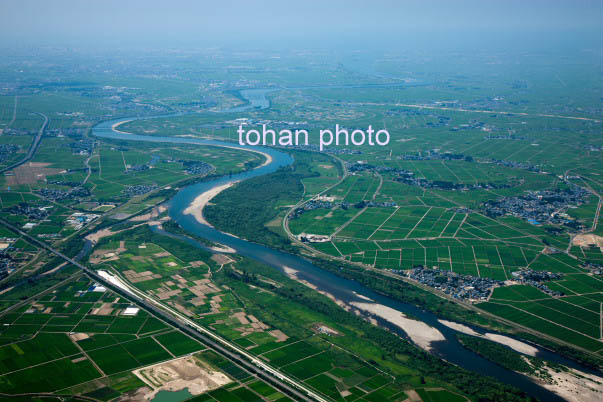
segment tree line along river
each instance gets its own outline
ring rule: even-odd
[[[289,154],[273,148],[257,146],[240,146],[233,143],[223,141],[189,138],[138,135],[115,130],[114,126],[119,123],[133,120],[163,117],[168,116],[150,116],[125,118],[101,122],[93,128],[93,134],[102,138],[122,140],[224,147],[232,147],[265,153],[271,156],[272,162],[255,169],[236,174],[223,176],[183,187],[169,202],[169,216],[186,231],[209,240],[232,248],[239,254],[264,263],[282,272],[287,268],[297,271],[297,277],[313,285],[320,291],[325,292],[348,305],[352,303],[376,303],[405,314],[438,330],[443,335],[444,340],[431,343],[432,351],[449,362],[471,371],[493,377],[502,382],[514,386],[543,401],[564,401],[561,397],[534,382],[527,377],[497,365],[462,346],[456,337],[457,331],[439,322],[437,316],[414,306],[377,293],[353,280],[345,279],[319,268],[304,258],[241,239],[199,222],[193,215],[184,213],[196,197],[216,187],[271,173],[284,166],[291,165],[295,161]],[[241,96],[248,101],[247,105],[223,110],[222,113],[241,112],[253,108],[267,108],[271,105],[264,95],[276,89],[241,90]],[[538,357],[582,370],[589,371],[572,361],[542,348],[538,348]],[[376,317],[378,323],[403,337],[408,338],[407,334],[399,327],[383,319]],[[205,248],[205,246],[188,238],[182,238],[198,248]],[[471,327],[475,332],[484,333],[481,328]],[[168,234],[158,229],[154,229],[159,233]]]

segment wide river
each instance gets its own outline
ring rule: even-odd
[[[413,306],[379,294],[353,280],[345,279],[317,267],[304,258],[273,249],[235,237],[198,222],[191,214],[183,214],[185,210],[197,196],[215,187],[271,173],[284,166],[292,164],[294,160],[289,154],[272,148],[244,146],[239,148],[256,150],[269,154],[272,158],[272,162],[264,166],[248,171],[230,176],[223,176],[181,188],[169,203],[169,216],[187,231],[195,235],[232,248],[239,254],[262,262],[283,272],[287,268],[298,271],[297,277],[311,284],[321,291],[326,292],[347,304],[354,302],[365,303],[377,303],[406,314],[440,331],[446,340],[431,343],[432,351],[446,360],[468,370],[493,377],[500,381],[514,386],[543,401],[564,401],[561,397],[535,383],[525,376],[501,367],[464,348],[457,340],[456,331],[440,323],[436,315]],[[117,123],[140,119],[140,117],[133,117],[102,122],[93,128],[93,134],[103,138],[121,140],[186,144],[206,146],[233,147],[233,143],[211,140],[177,137],[147,136],[127,133],[114,130],[113,126]],[[242,90],[240,94],[249,101],[247,105],[222,111],[224,113],[242,112],[251,108],[266,108],[270,106],[265,95],[275,89]],[[586,371],[586,369],[561,356],[539,348],[537,356]],[[382,319],[377,318],[378,323],[406,338],[407,334],[399,328]],[[188,239],[190,243],[201,248],[205,246]],[[476,332],[485,333],[479,328],[472,327]]]

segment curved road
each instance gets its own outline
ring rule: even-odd
[[[18,167],[30,160],[31,160],[37,150],[42,138],[44,132],[48,124],[49,120],[47,116],[41,113],[35,113],[45,119],[29,150],[27,154],[24,158],[17,162],[7,167],[0,169],[0,174]]]

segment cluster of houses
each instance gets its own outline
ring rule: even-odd
[[[207,163],[200,161],[185,161],[180,161],[185,169],[185,173],[191,175],[196,175],[207,174],[213,170],[213,166]]]
[[[49,215],[48,210],[54,206],[41,207],[37,207],[29,205],[28,203],[23,202],[12,206],[5,211],[9,213],[15,215],[19,215],[27,217],[30,220],[43,220]]]
[[[386,172],[395,175],[394,180],[408,185],[417,186],[423,188],[433,188],[447,190],[463,190],[486,189],[499,189],[512,187],[514,183],[507,182],[496,183],[488,182],[471,184],[461,183],[454,183],[449,181],[435,180],[431,180],[415,177],[414,172],[399,168],[381,166],[377,167],[362,161],[358,161],[355,163],[346,163],[347,170],[353,174],[357,172],[368,171],[373,171],[382,173]],[[433,149],[421,154],[397,156],[397,160],[411,160],[415,161],[424,160],[463,160],[469,162],[473,162],[473,157],[468,155],[451,153],[449,152],[440,153],[438,149]],[[527,164],[517,164],[510,162],[515,167],[520,167],[532,169],[532,166]],[[494,161],[495,163],[508,163],[505,161]]]
[[[152,155],[150,161],[146,163],[142,164],[128,165],[126,167],[126,173],[129,174],[146,171],[154,167],[154,165],[161,161],[161,157],[158,155]]]
[[[481,130],[488,132],[490,131],[494,128],[490,126],[487,126],[484,122],[473,120],[472,119],[469,123],[465,123],[454,126],[450,128],[450,131],[456,132],[459,131],[466,130],[483,129]]]
[[[596,275],[603,276],[603,265],[598,263],[589,262],[584,264],[584,268],[588,269],[592,274]]]
[[[134,165],[128,165],[126,168],[126,173],[128,174],[145,171],[150,169],[150,166],[147,164],[136,164]]]
[[[530,285],[537,288],[543,292],[552,296],[563,296],[562,292],[552,290],[546,286],[543,282],[562,279],[562,275],[558,273],[555,273],[543,271],[536,271],[529,269],[526,269],[518,271],[512,272],[514,280],[522,284]]]
[[[415,177],[413,172],[407,171],[403,171],[393,180],[409,185],[410,185],[428,189],[433,188],[444,190],[461,190],[465,191],[479,189],[498,189],[509,188],[513,186],[513,183],[506,182],[496,183],[489,182],[472,184],[462,183],[456,183],[448,181],[438,180],[430,180],[423,178],[419,178]]]
[[[143,195],[156,189],[157,189],[157,185],[155,184],[148,185],[144,184],[140,184],[142,185],[129,185],[124,188],[123,193],[128,196],[131,197],[142,195]]]
[[[572,186],[565,189],[534,191],[530,191],[523,195],[519,196],[505,197],[501,199],[488,201],[482,204],[483,209],[486,215],[493,217],[509,215],[524,219],[534,225],[547,224],[564,224],[579,229],[582,225],[575,221],[566,213],[567,209],[581,205],[585,202],[589,194],[587,191],[577,186]]]
[[[490,133],[489,131],[488,135],[484,136],[484,139],[489,140],[516,140],[520,141],[528,139],[524,136],[520,135],[510,132],[505,134],[503,133]]]
[[[2,134],[13,135],[17,136],[30,135],[35,134],[35,131],[22,128],[12,127],[9,127],[2,129]]]
[[[491,162],[497,165],[512,168],[525,170],[533,172],[541,172],[540,168],[532,164],[525,162],[502,160],[493,159]]]
[[[331,240],[331,236],[323,235],[311,234],[302,233],[296,237],[302,242],[309,243],[318,243],[327,242]]]
[[[362,200],[364,201],[360,201],[353,206],[356,208],[362,208],[383,207],[391,207],[395,208],[398,206],[396,202],[390,201],[385,201],[381,202]]]
[[[319,146],[315,144],[310,144],[306,145],[295,145],[285,147],[288,149],[293,149],[305,151],[318,152],[335,155],[359,155],[363,152],[354,148],[338,147],[334,146],[325,148],[321,151]]]
[[[67,190],[48,188],[41,188],[38,193],[43,197],[50,200],[55,201],[59,201],[69,199],[78,199],[82,198],[89,197],[91,193],[88,189],[79,186],[71,189]]]
[[[22,225],[22,229],[29,230],[33,228],[41,221],[45,220],[49,214],[48,210],[53,208],[52,205],[41,207],[33,206],[25,202],[21,202],[6,209],[3,211],[11,214],[25,217],[28,220]],[[9,243],[0,243],[0,252],[2,252],[8,247]]]
[[[334,202],[334,197],[318,197],[318,198],[311,200],[304,204],[301,208],[297,208],[293,211],[289,217],[289,219],[295,219],[302,215],[304,212],[319,209],[331,209],[338,206],[346,209],[349,207],[349,203],[343,202]]]
[[[2,250],[4,251],[0,254],[0,279],[2,279],[9,275],[15,268],[16,267],[16,263],[10,255],[4,252],[6,250]]]
[[[53,178],[54,179],[46,179],[46,184],[49,185],[65,186],[70,187],[77,187],[81,185],[81,182],[57,179]],[[84,169],[72,169],[74,170],[70,170],[67,172],[71,173],[79,171],[84,171]]]
[[[364,161],[358,161],[354,163],[350,163],[346,162],[345,164],[347,171],[353,174],[357,172],[368,171],[373,171],[381,173],[403,174],[409,171],[403,169],[385,166],[375,166],[368,163]]]
[[[91,139],[83,139],[69,143],[69,147],[71,148],[73,154],[77,154],[87,156],[91,155],[96,144],[96,141]]]
[[[397,157],[398,160],[410,160],[414,161],[429,160],[464,160],[468,162],[473,161],[473,157],[468,155],[446,152],[440,153],[440,149],[435,149],[429,150],[423,153],[410,155],[402,155]]]
[[[247,125],[260,126],[264,125],[269,126],[274,129],[290,129],[290,130],[301,127],[307,128],[309,125],[307,121],[298,121],[276,120],[263,119],[249,118],[238,118],[233,120],[227,121],[225,123],[236,126],[243,125]]]
[[[439,290],[457,299],[472,301],[487,300],[490,295],[493,288],[505,284],[502,282],[494,279],[478,277],[467,275],[461,275],[454,272],[427,268],[422,266],[418,266],[408,271],[408,277],[418,282]]]
[[[354,204],[343,201],[339,202],[335,202],[333,197],[320,197],[309,201],[301,207],[294,210],[289,217],[291,219],[295,219],[302,215],[304,212],[319,209],[332,209],[336,207],[339,207],[345,210],[349,209],[350,207],[361,208],[386,207],[397,207],[397,203],[390,201],[376,202],[378,201],[368,201],[364,200]]]
[[[15,243],[17,240],[17,238],[2,237],[0,240],[0,279],[4,278],[14,271],[18,265],[18,261],[10,253],[15,250]]]
[[[15,156],[13,155],[18,151],[19,147],[15,145],[11,144],[0,144],[0,162],[3,162]]]

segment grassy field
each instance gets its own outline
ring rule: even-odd
[[[332,154],[287,149],[296,161],[292,167],[238,184],[220,194],[204,212],[218,229],[270,246],[296,252],[281,222],[291,207],[322,192],[333,199],[333,206],[306,210],[287,222],[292,234],[328,235],[328,242],[306,244],[325,256],[356,264],[373,284],[372,275],[397,273],[420,266],[476,277],[512,282],[514,273],[527,269],[560,274],[559,279],[544,282],[554,297],[529,285],[507,282],[476,306],[507,320],[599,355],[603,353],[600,322],[603,287],[594,265],[603,263],[600,246],[573,241],[581,234],[603,235],[597,215],[603,187],[602,175],[599,55],[577,50],[570,58],[553,52],[437,54],[427,61],[423,55],[393,52],[379,56],[333,54],[285,52],[278,58],[252,52],[241,54],[222,49],[196,51],[168,57],[156,53],[98,58],[64,51],[59,57],[42,49],[35,62],[19,53],[9,56],[0,69],[0,168],[24,157],[46,114],[50,122],[32,162],[0,176],[0,216],[73,257],[81,248],[81,234],[94,225],[107,225],[167,202],[180,187],[208,173],[225,176],[258,166],[263,160],[258,154],[222,148],[108,140],[91,136],[91,127],[100,121],[127,116],[155,117],[122,124],[121,130],[151,136],[189,136],[236,141],[236,129],[244,117],[251,127],[266,122],[275,127],[308,128],[311,143],[316,144],[318,129],[341,124],[347,128],[388,127],[392,141],[385,147],[331,147]],[[153,234],[144,226],[101,240],[84,262],[97,269],[106,269],[332,399],[350,401],[405,400],[413,391],[426,401],[478,399],[482,382],[454,369],[373,328],[344,314],[335,306],[297,284],[237,256],[218,257]],[[282,394],[142,310],[132,317],[121,314],[130,304],[109,291],[95,291],[91,282],[79,278],[0,317],[0,390],[14,392],[29,390],[83,394],[105,401],[143,386],[132,369],[195,352],[236,380],[231,384],[201,396],[196,400],[287,400]],[[8,230],[0,229],[10,276],[0,280],[0,307],[7,308],[60,282],[76,271]],[[581,202],[556,208],[562,223],[531,223],[521,214],[494,216],[487,213],[485,203],[522,197],[535,191],[573,188],[588,192]],[[243,103],[240,88],[276,88],[268,96],[271,106],[232,113],[217,112]],[[98,215],[79,229],[67,222],[76,214]],[[318,333],[316,327],[324,324],[341,335],[329,336]],[[190,166],[212,166],[201,174],[191,173]],[[120,223],[122,229],[145,220]],[[453,309],[433,301],[436,309]]]

